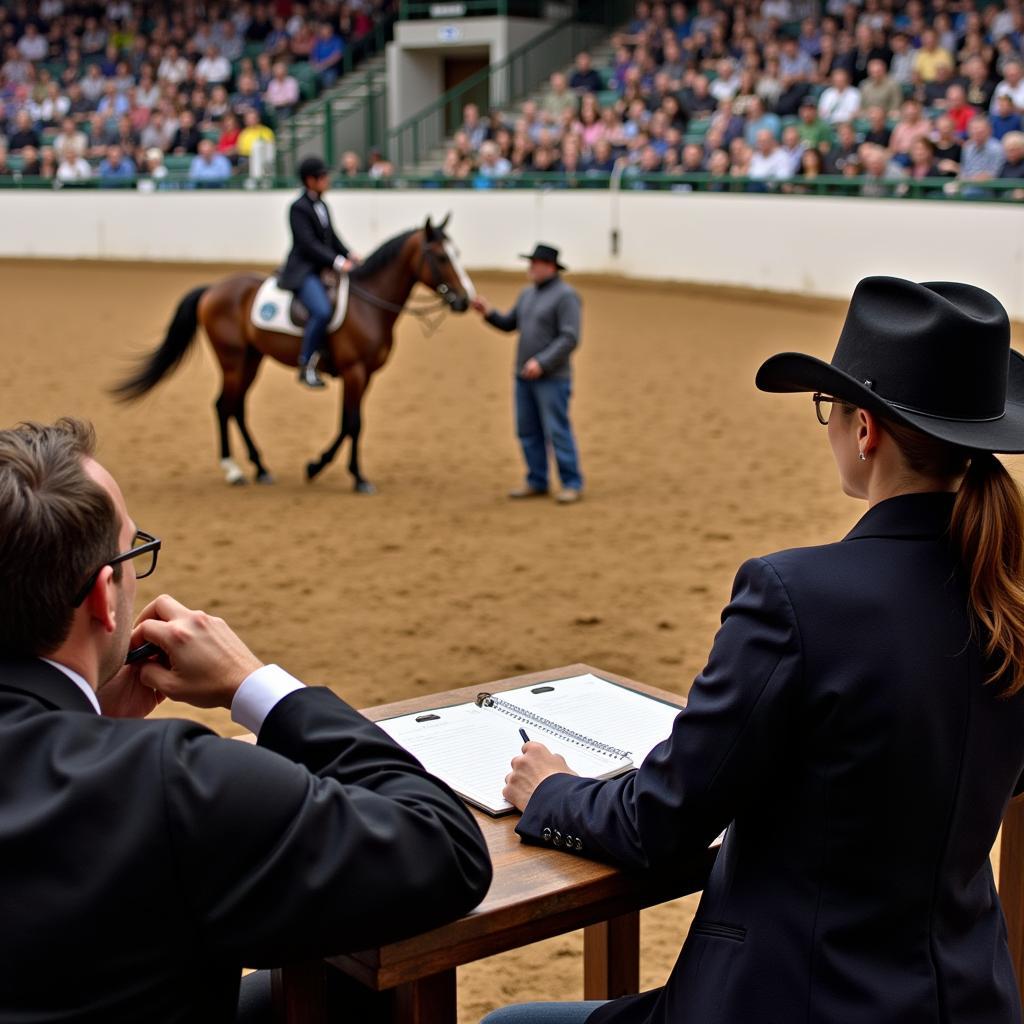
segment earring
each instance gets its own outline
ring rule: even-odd
[[[866,461],[867,457],[864,451],[859,451],[858,457],[860,461]]]

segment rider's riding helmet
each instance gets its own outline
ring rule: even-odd
[[[298,169],[298,177],[304,186],[309,178],[317,178],[325,174],[329,173],[329,169],[325,163],[320,157],[313,156],[303,159],[300,163]]]

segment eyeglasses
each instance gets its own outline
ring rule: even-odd
[[[821,426],[827,427],[834,406],[841,406],[845,409],[852,409],[851,404],[836,396],[815,391],[810,397],[814,404],[814,411]]]
[[[141,530],[137,530],[133,539],[132,548],[111,558],[93,572],[80,590],[76,593],[72,603],[74,608],[80,606],[90,592],[103,568],[138,558],[134,566],[136,579],[142,579],[152,574],[156,567],[158,552],[163,544],[161,540]]]

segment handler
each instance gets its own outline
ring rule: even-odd
[[[333,310],[320,276],[320,271],[331,268],[339,272],[348,272],[360,262],[334,231],[329,212],[321,197],[330,185],[329,169],[319,157],[308,157],[300,163],[298,175],[305,189],[289,210],[289,221],[293,243],[283,270],[277,279],[280,287],[294,292],[309,312],[299,362],[299,382],[310,388],[326,387],[316,368],[319,354],[327,342],[327,329]]]
[[[546,495],[548,491],[548,445],[553,449],[562,485],[556,501],[567,505],[581,499],[583,482],[568,410],[572,388],[571,355],[580,340],[580,295],[559,275],[565,268],[560,262],[557,248],[539,243],[527,258],[532,286],[523,290],[509,314],[499,313],[482,295],[473,300],[473,306],[489,324],[504,332],[520,331],[516,360],[516,409],[517,431],[527,469],[526,483],[508,494],[514,500]]]

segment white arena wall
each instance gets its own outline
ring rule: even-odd
[[[392,234],[451,212],[450,231],[469,269],[521,269],[518,257],[540,239],[560,246],[572,271],[751,288],[833,298],[847,298],[858,278],[870,274],[889,274],[916,279],[966,280],[993,290],[1016,319],[1024,319],[1024,206],[980,203],[674,193],[537,190],[335,190],[328,195],[335,221],[350,244],[363,254]],[[295,194],[287,191],[146,193],[91,190],[57,195],[41,191],[0,190],[0,257],[276,264],[288,247],[287,208]],[[612,253],[611,237],[618,227],[619,251]]]

